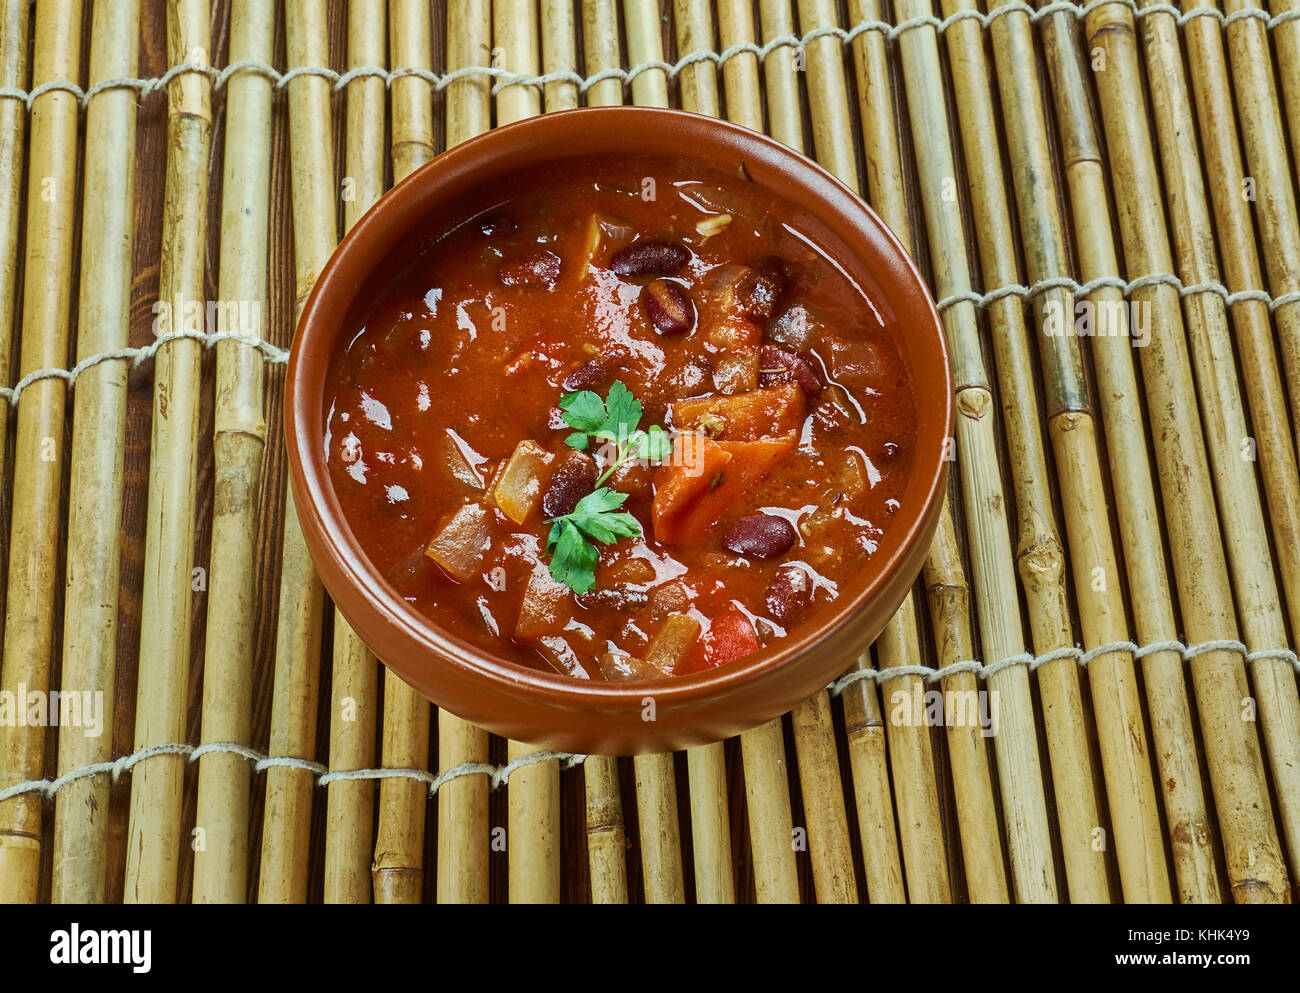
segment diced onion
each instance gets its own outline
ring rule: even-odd
[[[446,518],[426,548],[425,554],[453,577],[463,582],[474,576],[491,545],[491,514],[487,509],[476,503],[468,503],[459,508]]]
[[[515,523],[523,524],[538,506],[544,487],[543,476],[552,459],[551,454],[532,441],[525,439],[518,444],[501,472],[493,490],[493,497],[498,507]]]
[[[701,629],[700,622],[686,614],[673,614],[667,618],[647,649],[645,661],[664,674],[671,674],[699,636]]]

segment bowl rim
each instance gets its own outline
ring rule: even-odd
[[[287,458],[294,503],[318,572],[348,620],[356,622],[346,602],[353,593],[363,597],[393,632],[427,655],[425,667],[447,666],[499,693],[534,696],[545,705],[570,711],[596,709],[608,714],[640,711],[649,693],[661,708],[700,704],[765,674],[770,678],[803,663],[898,578],[922,531],[933,531],[947,478],[947,458],[923,458],[919,442],[909,481],[926,479],[920,502],[913,497],[887,531],[888,556],[869,560],[865,583],[823,608],[785,637],[753,655],[717,669],[654,681],[611,682],[579,679],[521,666],[453,635],[396,595],[352,534],[337,499],[323,454],[323,404],[329,361],[357,293],[375,277],[376,267],[419,222],[448,203],[434,189],[442,177],[480,170],[496,151],[525,141],[543,149],[578,122],[595,129],[616,118],[631,119],[642,133],[710,130],[708,141],[743,147],[778,174],[802,173],[828,215],[847,222],[834,236],[842,242],[863,238],[865,228],[892,251],[886,262],[858,258],[860,267],[896,287],[899,268],[918,293],[941,360],[943,383],[914,384],[920,430],[920,398],[930,392],[944,397],[940,438],[951,439],[954,414],[951,364],[942,323],[927,285],[904,246],[864,200],[826,169],[775,139],[729,122],[678,110],[617,106],[554,112],[493,129],[437,155],[383,195],[353,225],[324,265],[302,309],[290,351],[284,401]],[[424,695],[436,680],[423,679],[399,658],[384,663]],[[707,152],[688,145],[678,156],[650,148],[646,154],[709,163]],[[583,154],[552,150],[536,162]],[[512,166],[507,172],[536,166],[537,162]],[[340,596],[340,580],[351,592]],[[478,713],[471,719],[492,726]],[[306,378],[321,369],[325,376]]]

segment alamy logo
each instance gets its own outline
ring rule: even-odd
[[[65,930],[57,930],[51,933],[50,962],[57,965],[130,965],[135,974],[149,973],[151,967],[151,930],[81,930],[80,925],[74,922]]]
[[[971,690],[935,690],[923,691],[919,681],[913,686],[913,692],[898,690],[892,693],[890,719],[894,726],[978,727],[983,737],[996,736],[999,725],[999,696],[997,691]]]
[[[81,728],[85,737],[98,738],[103,734],[105,711],[102,691],[55,690],[51,691],[29,690],[25,683],[19,683],[16,691],[0,690],[0,727],[44,727]]]

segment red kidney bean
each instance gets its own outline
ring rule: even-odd
[[[589,390],[607,383],[616,371],[625,366],[629,356],[624,352],[616,350],[597,356],[572,371],[564,380],[562,386],[567,392]]]
[[[696,316],[695,307],[686,289],[679,282],[660,278],[646,285],[640,295],[640,302],[657,333],[662,336],[674,336],[687,333],[694,327]]]
[[[690,253],[686,248],[676,243],[652,241],[639,241],[616,252],[611,259],[610,267],[617,275],[628,278],[635,278],[651,276],[666,276],[675,274],[689,261]]]
[[[800,622],[806,614],[812,602],[813,586],[810,575],[804,567],[788,563],[778,570],[765,595],[765,606],[770,616],[788,629]]]
[[[759,321],[765,321],[773,316],[783,290],[783,284],[770,275],[750,269],[739,277],[733,287],[733,298],[738,309],[747,316]]]
[[[759,513],[740,518],[725,534],[723,543],[726,548],[738,555],[769,560],[781,555],[794,545],[797,535],[792,525],[783,518]]]
[[[507,286],[520,286],[552,290],[559,279],[562,263],[559,256],[549,251],[542,251],[516,261],[503,263],[500,267],[498,273],[500,281]]]
[[[552,475],[551,481],[542,499],[543,519],[549,519],[564,516],[572,512],[580,500],[594,490],[596,472],[594,460],[587,454],[571,449],[568,454],[561,455],[559,463]]]
[[[752,267],[758,272],[776,283],[780,293],[784,292],[793,278],[795,273],[793,265],[785,260],[775,256],[767,256]]]
[[[760,385],[765,386],[780,382],[796,381],[810,398],[818,396],[823,387],[811,364],[802,356],[778,347],[766,345],[761,349],[760,362]]]

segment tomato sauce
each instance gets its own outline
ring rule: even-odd
[[[723,665],[787,635],[833,599],[870,560],[899,507],[914,457],[916,422],[911,383],[890,327],[841,267],[800,232],[781,201],[746,179],[666,158],[570,159],[501,190],[500,202],[452,229],[391,279],[331,368],[325,455],[338,499],[356,539],[400,595],[447,631],[519,664],[591,679],[651,678]],[[612,412],[629,394],[643,409],[629,431],[663,428],[657,459],[632,458],[596,484],[620,453],[617,442],[574,429],[578,409],[603,401]],[[630,514],[638,533],[603,542],[579,530],[548,549],[553,522],[595,505],[580,498],[599,488],[626,497],[609,514]],[[557,572],[557,561],[594,560],[591,587]]]

